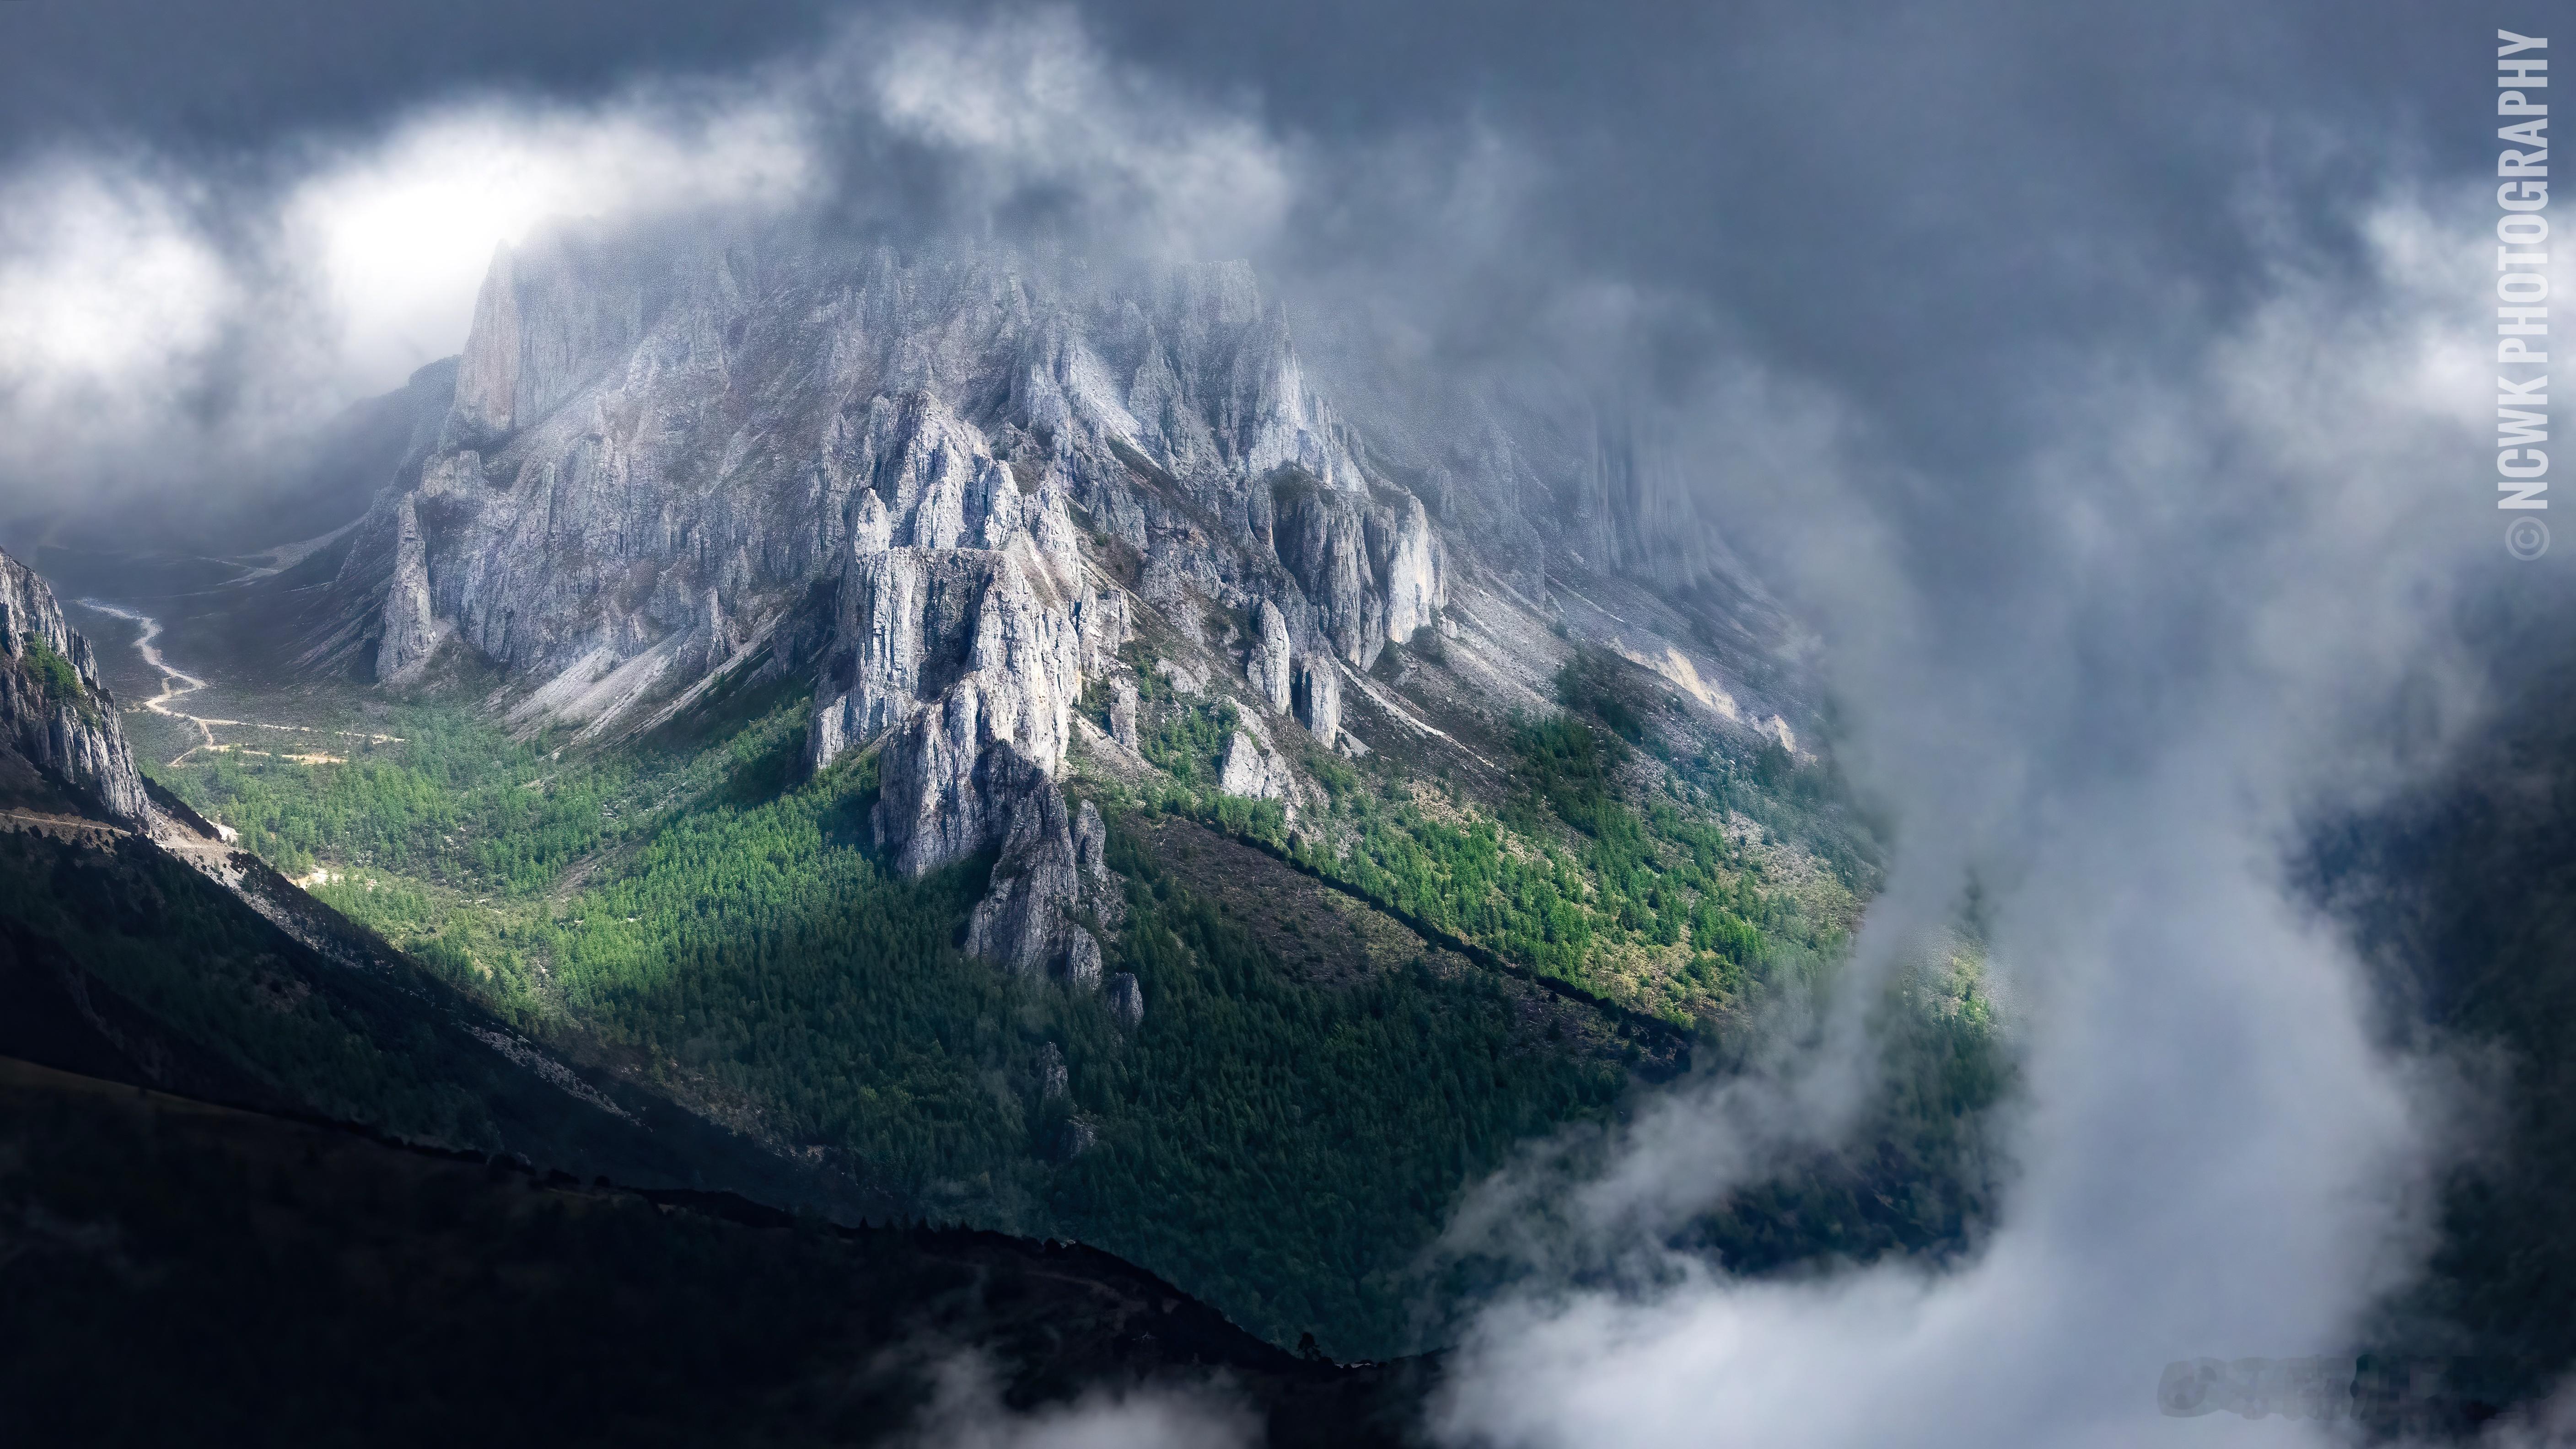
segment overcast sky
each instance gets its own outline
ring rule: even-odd
[[[1352,158],[1486,130],[1524,162],[1515,246],[1557,278],[1572,269],[1702,300],[1781,363],[1827,371],[1912,433],[1911,446],[1971,455],[2024,394],[2006,360],[2034,349],[2184,339],[2250,299],[2278,239],[2251,234],[2249,212],[2269,206],[2302,244],[2336,246],[2345,203],[2382,185],[2391,167],[2471,165],[2482,148],[2475,131],[2444,123],[2486,95],[2480,35],[2423,5],[1930,6],[1779,4],[1615,7],[1327,4],[1245,11],[1181,4],[1085,7],[1089,34],[1105,53],[1221,108],[1239,108],[1281,140]],[[222,6],[17,0],[0,13],[0,144],[17,160],[69,151],[153,156],[228,185],[290,187],[317,151],[376,142],[428,111],[498,95],[602,105],[653,82],[731,82],[760,65],[854,42],[886,23],[823,4],[456,4],[341,7],[259,0]],[[1366,205],[1353,216],[1328,174],[1279,248],[1377,244]],[[1653,346],[1688,353],[1708,318],[1672,319]],[[991,9],[998,30],[1026,25],[1026,10]],[[1963,410],[1958,390],[1983,382],[1993,390]]]
[[[2143,1444],[2213,1427],[2158,1419],[2152,1389],[2168,1358],[2329,1352],[2421,1246],[2409,1188],[2440,1164],[2440,1064],[2392,1057],[2371,1032],[2350,952],[2280,885],[2280,858],[2308,821],[2416,777],[2480,704],[2453,606],[2478,591],[2551,580],[2576,542],[2532,566],[2506,560],[2486,470],[2494,17],[2425,4],[1503,6],[1169,4],[911,13],[798,4],[181,5],[15,0],[0,11],[0,491],[121,497],[187,481],[172,439],[254,458],[265,429],[453,351],[491,246],[564,209],[635,215],[699,207],[1044,228],[1119,253],[1248,256],[1304,307],[1368,312],[1437,369],[1547,367],[1657,419],[1683,480],[1825,637],[1851,771],[1902,821],[1888,893],[1860,942],[1865,970],[1949,908],[1971,867],[1997,891],[1995,949],[2030,1050],[2018,1179],[1989,1253],[1942,1279],[1894,1269],[1758,1290],[1706,1277],[1651,1303],[1572,1293],[1498,1307],[1465,1357],[1451,1430],[1509,1444]],[[1682,1091],[1644,1122],[1618,1181],[1710,1183],[1760,1166],[1770,1136],[1826,1132],[1850,1059],[1817,1059],[1753,1084]],[[2228,1442],[2300,1442],[2298,1429],[2227,1419]],[[2439,701],[2400,730],[2399,699]]]

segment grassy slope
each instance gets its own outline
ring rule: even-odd
[[[1510,730],[1511,793],[1488,802],[1375,755],[1363,767],[1311,750],[1303,764],[1331,797],[1328,811],[1291,832],[1278,804],[1218,795],[1213,764],[1233,726],[1233,704],[1175,697],[1146,661],[1136,671],[1146,685],[1140,748],[1170,779],[1134,792],[1106,788],[1120,802],[1182,815],[1290,850],[1301,863],[1389,907],[1545,976],[1688,1029],[1745,1011],[1775,970],[1808,971],[1841,951],[1870,880],[1867,863],[1819,823],[1824,771],[1795,769],[1777,749],[1738,761],[1704,752],[1688,760],[1641,761],[1632,741],[1668,756],[1588,655],[1558,681],[1566,712]],[[1837,845],[1835,868],[1823,869],[1791,839]]]

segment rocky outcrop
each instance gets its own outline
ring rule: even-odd
[[[1246,672],[1256,697],[1267,703],[1273,712],[1286,711],[1290,702],[1290,677],[1293,651],[1285,618],[1273,602],[1264,598],[1256,609],[1255,634],[1249,648]]]
[[[520,314],[513,251],[506,242],[498,247],[480,289],[466,350],[460,358],[450,432],[457,442],[475,442],[510,433],[516,414],[516,385],[521,369]]]
[[[1218,787],[1223,793],[1250,798],[1288,799],[1290,789],[1287,770],[1245,730],[1237,730],[1229,738],[1220,761]]]
[[[1106,994],[1107,1004],[1113,1018],[1130,1032],[1140,1026],[1145,1012],[1145,1003],[1138,979],[1134,973],[1122,972],[1110,977]]]
[[[1012,471],[995,458],[981,432],[964,423],[937,396],[918,392],[898,398],[873,397],[863,417],[855,420],[847,409],[835,417],[816,467],[827,496],[847,496],[842,508],[851,546],[861,551],[887,547],[998,549],[1004,547],[1035,519]]]
[[[1097,941],[1069,918],[1083,897],[1085,864],[1101,875],[1097,809],[1084,805],[1082,850],[1056,782],[1086,661],[1116,647],[1103,631],[1124,628],[1124,612],[1100,607],[1096,592],[1070,604],[1017,510],[1005,534],[993,522],[1017,492],[1008,475],[952,437],[930,445],[879,454],[886,464],[856,504],[870,526],[852,533],[808,735],[810,765],[823,770],[853,746],[881,738],[876,837],[901,872],[914,877],[998,845],[989,892],[970,917],[967,949],[1017,971],[1053,970],[1081,987],[1097,987],[1103,966]],[[1000,547],[958,547],[963,537]]]
[[[497,250],[478,296],[475,316],[458,370],[455,401],[445,436],[451,444],[475,448],[539,421],[615,362],[640,339],[669,302],[672,278],[645,263],[633,246],[589,228],[572,224],[538,234],[519,248],[503,243]]]
[[[1124,918],[1124,899],[1102,856],[1106,829],[1095,805],[1087,801],[1069,815],[1061,793],[1050,784],[1028,790],[1017,802],[986,895],[969,914],[967,950],[1017,971],[1050,970],[1078,989],[1096,990],[1102,983],[1103,957],[1097,938],[1074,919],[1088,905],[1096,919],[1111,925]]]
[[[823,660],[811,749],[815,768],[826,766],[848,747],[904,725],[962,686],[971,686],[980,737],[1007,741],[1050,772],[1062,754],[1070,696],[1078,692],[1077,645],[1069,622],[1043,601],[1017,557],[1002,551],[903,548],[853,555],[839,583],[832,651]],[[981,708],[988,698],[1002,709]]]
[[[1312,604],[1317,627],[1338,653],[1360,669],[1369,668],[1387,641],[1409,638],[1413,629],[1430,622],[1446,601],[1445,555],[1421,501],[1409,494],[1387,489],[1395,502],[1321,489],[1306,475],[1291,472],[1274,479],[1275,520],[1272,534],[1276,555]]]
[[[376,661],[376,675],[379,682],[398,685],[414,681],[427,666],[440,640],[426,570],[426,560],[414,496],[404,495],[396,502],[395,570],[383,604],[383,630]]]
[[[1386,634],[1391,641],[1410,641],[1416,629],[1433,625],[1446,600],[1443,551],[1420,498],[1406,494],[1395,507],[1373,513],[1368,532],[1373,568],[1383,593]]]
[[[1100,987],[1103,975],[1103,954],[1096,938],[1079,926],[1070,928],[1062,972],[1067,984],[1078,991],[1093,991]]]
[[[1112,681],[1109,714],[1110,733],[1117,743],[1132,752],[1139,750],[1138,721],[1138,691],[1133,680],[1122,676]]]
[[[1369,575],[1365,539],[1365,503],[1357,498],[1326,492],[1302,474],[1288,474],[1273,484],[1277,505],[1274,533],[1275,554],[1301,588],[1313,608],[1316,625],[1338,652],[1363,669],[1373,662],[1384,641],[1384,601]]]
[[[987,894],[969,916],[967,950],[1017,971],[1052,969],[1085,987],[1097,987],[1102,963],[1096,939],[1069,918],[1082,896],[1080,869],[1062,794],[1050,785],[1040,785],[1019,797]]]
[[[117,822],[138,830],[150,827],[151,806],[121,727],[113,698],[100,681],[95,657],[86,639],[69,628],[50,588],[39,576],[6,554],[0,554],[0,747],[10,748]]]
[[[1330,749],[1338,738],[1340,714],[1338,666],[1331,657],[1309,654],[1299,657],[1296,667],[1293,700],[1295,717],[1314,737],[1318,745]]]
[[[1079,695],[1078,641],[1069,619],[1042,599],[1014,554],[990,551],[898,549],[854,557],[841,585],[840,618],[823,669],[809,747],[812,765],[824,767],[851,745],[885,735],[876,832],[905,874],[916,876],[997,843],[1020,796],[1052,780],[1063,756],[1073,700]]]

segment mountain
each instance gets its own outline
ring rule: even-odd
[[[78,804],[91,807],[115,823],[132,828],[146,825],[151,811],[110,694],[100,681],[97,662],[86,640],[69,628],[47,584],[14,559],[0,553],[0,690],[0,803],[13,806]]]
[[[0,553],[0,597],[19,647],[0,675],[0,776],[9,786],[0,841],[0,1054],[212,1100],[358,1123],[427,1143],[499,1153],[647,1187],[721,1185],[792,1206],[853,1212],[886,1207],[832,1179],[798,1172],[738,1137],[609,1076],[568,1065],[362,927],[316,901],[136,770],[114,699],[100,682],[88,640],[68,628],[48,585],[17,561]]]
[[[1441,1236],[1462,1194],[1540,1140],[1609,1125],[1664,1082],[1745,1059],[1777,1002],[1827,980],[1876,878],[1870,827],[1841,791],[1798,626],[1715,547],[1678,568],[1663,546],[1703,528],[1606,405],[1446,382],[1417,409],[1308,367],[1283,309],[1240,264],[1097,269],[987,246],[901,252],[780,233],[636,237],[567,227],[496,257],[442,414],[419,428],[358,526],[283,560],[214,579],[134,559],[97,624],[158,708],[127,717],[147,776],[237,840],[247,898],[287,923],[327,917],[364,934],[414,989],[613,1102],[715,1186],[849,1220],[874,1212],[1089,1243],[1161,1275],[1260,1337],[1352,1360],[1435,1348],[1501,1264],[1456,1261]],[[1969,1245],[1990,1199],[1979,1113],[2005,1089],[1973,941],[1961,936],[1901,984],[1888,1099],[1860,1139],[1696,1213],[1675,1241],[1746,1273]],[[192,1040],[238,1059],[265,1019],[204,1017]],[[491,1048],[419,1068],[473,1103]]]
[[[1168,1284],[1099,1251],[991,1234],[886,1224],[903,1206],[687,1112],[616,1072],[564,1061],[368,931],[314,900],[134,770],[115,707],[43,580],[0,554],[10,620],[30,623],[8,668],[7,820],[0,824],[0,1241],[9,1284],[0,1324],[0,1427],[29,1442],[161,1442],[176,1437],[264,1439],[287,1429],[327,1442],[439,1442],[497,1417],[558,1442],[909,1442],[1016,1409],[1063,1413],[1085,1396],[1159,1392],[1229,1424],[1249,1413],[1275,1444],[1411,1443],[1434,1364],[1340,1367],[1265,1344]],[[113,1390],[138,1374],[159,1386],[138,1399]]]
[[[992,252],[839,255],[775,240],[646,244],[567,230],[497,256],[480,297],[445,425],[367,520],[336,582],[347,611],[322,647],[392,686],[418,682],[450,648],[497,667],[519,692],[509,714],[519,727],[568,726],[583,740],[672,718],[732,669],[809,674],[815,685],[805,764],[818,771],[852,748],[880,748],[876,840],[913,876],[998,848],[1006,862],[975,936],[980,953],[1094,980],[1098,943],[1066,919],[1086,906],[1069,814],[1050,789],[1078,732],[1117,752],[1116,721],[1077,718],[1086,688],[1120,699],[1145,686],[1123,648],[1218,678],[1241,707],[1217,777],[1225,794],[1280,801],[1290,817],[1319,794],[1303,752],[1425,745],[1455,768],[1499,769],[1459,733],[1498,740],[1512,715],[1549,706],[1547,682],[1568,658],[1546,573],[1488,564],[1383,467],[1305,371],[1282,310],[1241,263],[1156,268],[1114,279]],[[1787,621],[1759,611],[1694,623],[1643,591],[1624,588],[1614,648],[1690,694],[1710,731],[1797,748],[1788,699],[1763,712],[1738,668],[1680,641],[1721,635],[1779,646]],[[1456,689],[1430,706],[1401,704],[1369,674],[1397,646],[1448,656]],[[1637,495],[1626,450],[1604,444],[1623,497]],[[1574,596],[1579,553],[1548,561]],[[1522,502],[1499,491],[1476,501],[1487,518]],[[1444,510],[1476,485],[1442,473]]]

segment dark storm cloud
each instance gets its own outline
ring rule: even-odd
[[[136,136],[161,150],[212,154],[260,147],[308,129],[363,129],[458,90],[527,87],[568,101],[606,96],[640,71],[703,74],[751,62],[823,33],[830,7],[798,0],[745,0],[720,6],[575,0],[530,4],[501,0],[343,5],[300,0],[234,0],[212,5],[179,0],[12,0],[0,6],[0,143],[12,150],[100,130]]]
[[[1098,42],[1188,91],[1247,98],[1265,124],[1330,158],[1376,154],[1391,140],[1489,128],[1534,176],[1509,238],[1462,272],[1400,255],[1422,239],[1413,210],[1376,193],[1383,171],[1327,164],[1270,262],[1300,272],[1370,252],[1447,278],[1458,300],[1439,321],[1458,347],[1511,348],[1515,299],[1536,307],[1569,276],[1600,275],[1676,300],[1637,320],[1641,380],[1678,388],[1728,335],[1785,367],[1832,376],[1921,462],[1947,465],[1985,456],[2038,406],[2029,371],[2116,338],[2125,350],[2182,345],[2238,308],[2261,282],[2269,241],[2245,223],[2256,206],[2295,229],[2331,228],[2392,164],[2465,160],[2475,137],[2423,123],[2469,102],[2481,81],[2479,37],[2426,6],[2248,6],[1390,5],[1243,7],[1143,3],[1085,8]],[[376,132],[425,104],[494,91],[594,103],[638,82],[719,76],[827,44],[846,14],[812,2],[743,5],[160,3],[21,0],[0,10],[0,131],[16,149],[100,136],[237,168],[282,139]],[[1018,10],[976,5],[941,12],[1004,30],[1028,22]],[[2350,251],[2351,238],[2321,235],[2301,244]],[[872,179],[904,183],[900,158]]]
[[[1642,381],[1682,388],[1713,348],[1740,344],[1780,367],[1833,379],[1918,466],[1947,469],[1994,457],[2051,406],[2048,371],[2111,345],[2132,356],[2186,349],[2259,296],[2278,247],[2354,261],[2348,218],[2394,169],[2474,161],[2480,138],[2452,122],[2482,102],[2484,36],[2422,7],[1772,5],[1643,7],[1612,17],[1589,7],[1409,7],[1381,26],[1362,5],[1275,12],[1249,35],[1188,23],[1184,6],[1110,12],[1109,32],[1175,70],[1256,85],[1287,128],[1350,144],[1469,118],[1500,131],[1536,178],[1508,241],[1456,282],[1460,311],[1508,327],[1512,302],[1590,273],[1676,299],[1638,323]],[[1403,246],[1414,216],[1398,207],[1375,239],[1366,222],[1293,242]]]

